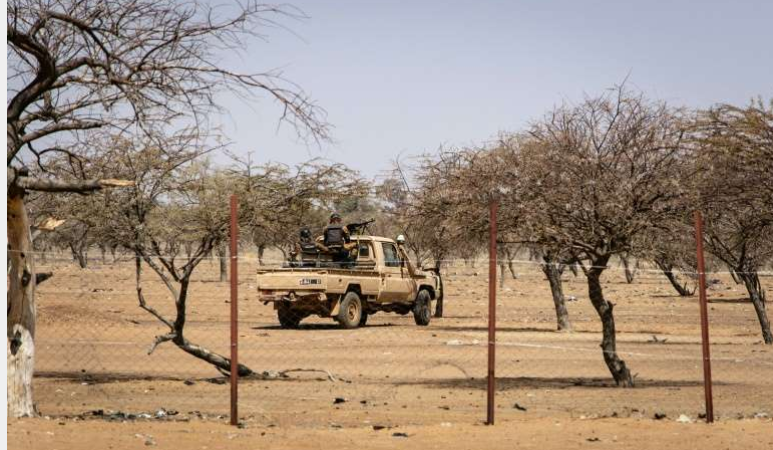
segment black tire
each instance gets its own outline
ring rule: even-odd
[[[295,329],[299,327],[300,322],[303,318],[303,314],[298,311],[294,311],[291,307],[283,305],[277,311],[278,319],[282,328],[289,329]]]
[[[352,291],[345,294],[339,308],[339,312],[336,318],[342,328],[347,329],[357,328],[362,320],[363,314],[362,304],[357,293]]]
[[[418,294],[414,306],[413,311],[415,323],[420,326],[426,326],[430,323],[432,314],[431,305],[431,294],[426,290],[421,290]]]

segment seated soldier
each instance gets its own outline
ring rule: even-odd
[[[322,251],[331,255],[333,262],[343,265],[351,262],[351,251],[357,244],[350,242],[350,237],[349,232],[346,226],[342,225],[341,216],[337,213],[333,213],[330,217],[329,225],[324,228],[322,237],[318,238],[317,247]]]
[[[311,231],[307,226],[300,229],[300,239],[291,255],[291,261],[294,262],[293,267],[307,267],[315,265],[319,255],[319,251],[312,237]]]

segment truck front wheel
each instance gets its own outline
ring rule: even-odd
[[[430,322],[432,313],[431,308],[431,294],[426,290],[421,290],[418,294],[414,306],[413,311],[415,323],[420,326],[427,326]]]
[[[342,328],[351,329],[358,327],[362,318],[363,310],[361,300],[356,292],[348,292],[344,297],[340,305],[338,314],[336,318]]]

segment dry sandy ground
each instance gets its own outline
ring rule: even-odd
[[[716,414],[721,423],[711,427],[674,422],[682,413],[695,421],[703,411],[700,335],[697,299],[676,297],[662,275],[643,271],[630,285],[616,266],[604,274],[604,292],[615,304],[619,351],[637,377],[635,389],[618,389],[611,381],[599,348],[600,324],[588,300],[583,276],[565,275],[565,294],[578,299],[568,304],[574,332],[558,334],[547,283],[536,265],[518,264],[518,280],[508,279],[498,291],[497,416],[502,426],[491,428],[476,425],[485,417],[487,287],[484,267],[450,266],[446,272],[446,316],[425,327],[417,327],[410,316],[375,314],[364,329],[338,330],[330,319],[309,318],[299,330],[280,330],[273,309],[254,300],[256,262],[246,257],[240,264],[240,360],[261,374],[240,383],[240,418],[248,428],[239,431],[220,424],[228,412],[228,387],[219,373],[167,343],[148,356],[147,350],[155,335],[166,332],[159,322],[137,306],[132,262],[98,263],[83,271],[63,259],[48,258],[42,269],[51,268],[56,275],[39,288],[35,395],[40,414],[52,418],[8,424],[11,448],[61,448],[103,448],[114,439],[114,448],[145,445],[143,436],[152,435],[158,446],[225,448],[269,443],[271,448],[370,447],[403,446],[461,448],[531,445],[547,449],[572,447],[693,448],[710,439],[713,448],[770,448],[773,425],[763,417],[773,417],[773,347],[762,345],[756,317],[743,288],[724,275],[717,275],[709,293]],[[224,354],[228,353],[228,285],[217,280],[217,263],[203,262],[191,287],[187,333],[188,339]],[[111,423],[92,418],[75,423],[72,419],[102,410],[104,414],[173,414],[174,423],[146,420]],[[169,297],[153,273],[144,274],[147,301],[165,314],[173,312]],[[289,372],[286,377],[276,377],[277,371],[312,368],[318,372]],[[768,290],[773,289],[773,277],[762,280]],[[392,437],[393,432],[408,432],[409,438]],[[372,431],[374,425],[394,428]]]
[[[8,449],[43,450],[137,449],[145,448],[202,450],[259,448],[280,449],[384,449],[397,447],[407,449],[533,449],[548,450],[581,449],[637,449],[641,450],[686,449],[741,449],[748,450],[773,448],[773,422],[757,420],[737,420],[709,425],[701,423],[687,424],[648,420],[619,419],[576,420],[540,419],[509,421],[492,426],[467,424],[412,426],[375,430],[367,428],[280,428],[252,427],[241,429],[218,423],[206,422],[178,423],[147,423],[143,422],[109,423],[101,421],[72,422],[36,419],[8,423]]]

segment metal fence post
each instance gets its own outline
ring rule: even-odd
[[[496,298],[497,248],[496,244],[497,234],[497,217],[498,203],[493,200],[490,205],[489,267],[489,303],[488,326],[488,369],[487,392],[487,425],[493,425],[495,413],[495,360],[496,338]]]
[[[706,289],[705,267],[703,249],[703,231],[702,216],[699,210],[694,212],[695,225],[697,258],[697,265],[699,280],[699,297],[701,324],[703,361],[705,402],[706,412],[706,422],[711,424],[714,420],[711,366],[710,354]]]
[[[237,257],[238,249],[238,225],[237,221],[238,207],[238,199],[236,195],[232,195],[230,199],[230,300],[230,329],[231,359],[230,382],[230,421],[231,425],[238,425],[238,303],[238,261]]]

